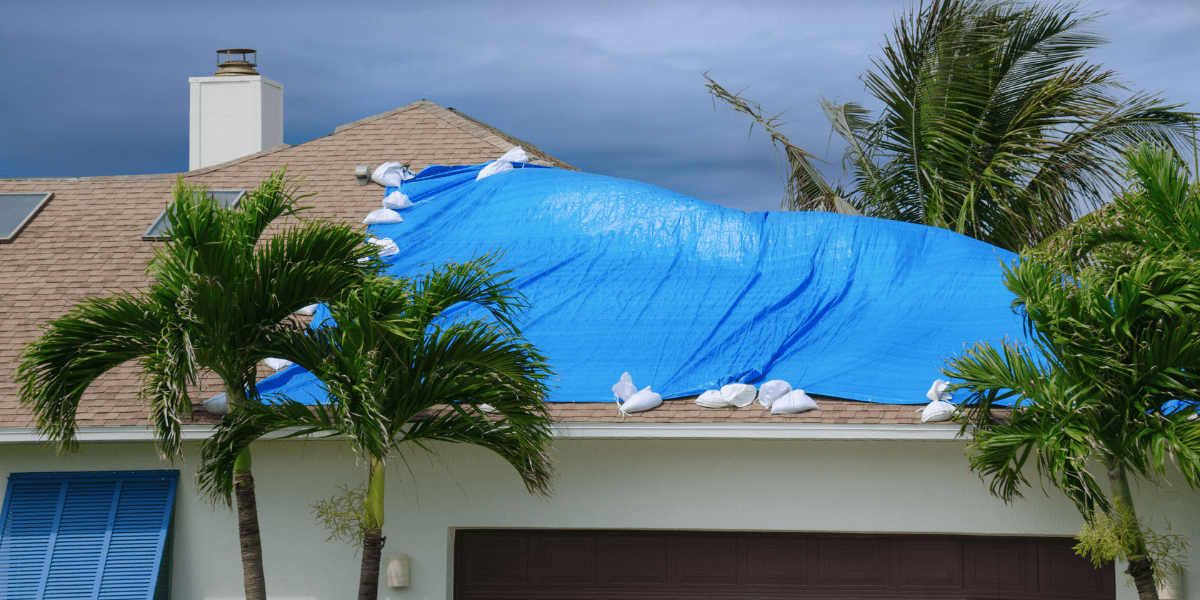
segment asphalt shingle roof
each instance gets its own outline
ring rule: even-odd
[[[424,100],[336,128],[334,134],[292,147],[283,145],[225,163],[181,174],[0,181],[0,192],[51,192],[55,196],[11,244],[0,244],[0,405],[0,427],[30,426],[31,412],[19,405],[13,376],[21,349],[39,335],[41,323],[66,313],[73,304],[87,297],[137,289],[148,282],[144,271],[156,244],[140,238],[168,203],[176,176],[217,189],[253,189],[268,173],[285,166],[318,194],[305,200],[308,216],[358,224],[363,215],[379,206],[382,190],[376,185],[356,186],[354,167],[392,161],[408,163],[415,172],[429,165],[477,164],[494,159],[520,144],[534,163],[570,169],[575,168],[518,139],[449,108]],[[698,408],[690,399],[669,400],[655,410],[623,417],[613,404],[553,404],[550,411],[557,420],[567,422],[747,422],[916,423],[920,419],[913,406],[891,406],[816,397],[823,410],[803,414],[772,417],[758,405],[732,411]],[[91,387],[77,415],[80,426],[138,425],[147,423],[147,405],[137,396],[140,385],[135,367],[128,365],[105,375]],[[215,379],[208,378],[197,402],[221,390]],[[197,422],[211,422],[214,418],[197,405]]]

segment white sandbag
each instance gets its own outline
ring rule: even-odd
[[[270,368],[275,371],[279,371],[291,365],[293,363],[289,360],[278,358],[266,358],[263,362]]]
[[[923,423],[932,422],[938,422],[950,420],[954,415],[957,409],[956,405],[940,400],[932,402],[922,409],[922,417],[921,419]]]
[[[726,385],[721,388],[721,392],[725,399],[730,405],[738,407],[744,407],[754,402],[757,392],[753,385],[736,383]]]
[[[396,190],[386,196],[382,203],[383,207],[388,209],[397,210],[408,208],[414,205],[413,204],[407,195],[398,190]]]
[[[318,306],[317,304],[313,304],[302,307],[293,314],[296,314],[306,316],[310,316],[314,315]]]
[[[399,250],[397,245],[391,238],[368,238],[367,242],[377,247],[378,249],[378,256],[382,258],[398,254]]]
[[[209,412],[216,415],[222,415],[228,413],[228,405],[226,393],[220,393],[202,402],[205,408]]]
[[[489,413],[495,412],[495,409],[492,405],[484,403],[477,406],[482,412]]]
[[[767,408],[771,408],[773,402],[791,392],[793,387],[787,382],[783,380],[773,380],[765,383],[760,387],[758,394],[758,402]]]
[[[477,181],[495,174],[513,169],[512,163],[504,160],[498,160],[486,165],[477,175]]]
[[[529,161],[527,154],[522,147],[517,146],[504,154],[499,160],[511,163],[528,163]]]
[[[415,177],[410,171],[398,162],[389,162],[381,165],[375,169],[372,175],[372,180],[381,185],[388,187],[400,187],[402,182]]]
[[[363,219],[362,223],[370,225],[372,224],[395,223],[403,222],[402,218],[398,212],[387,208],[380,208],[371,212]]]
[[[397,162],[388,162],[382,164],[375,169],[372,174],[371,179],[375,182],[386,187],[400,187],[401,181],[399,170],[401,168],[401,164]]]
[[[632,395],[629,399],[619,406],[621,413],[628,414],[652,409],[662,404],[662,398],[660,394],[652,392],[650,386]]]
[[[704,392],[695,400],[695,404],[705,408],[726,408],[730,406],[729,402],[725,400],[723,395],[720,390],[709,390]]]
[[[946,391],[950,384],[947,380],[937,379],[933,383],[926,395],[931,402],[922,409],[922,422],[938,422],[950,420],[955,414],[957,407],[949,401],[953,399],[953,394]]]
[[[495,174],[513,169],[513,163],[526,163],[529,161],[527,153],[519,146],[507,151],[503,156],[484,167],[477,176],[477,181]]]
[[[793,390],[774,401],[771,406],[771,414],[793,414],[805,412],[811,410],[819,410],[819,406],[815,402],[815,401],[802,390]]]
[[[614,398],[620,401],[626,401],[638,391],[632,381],[631,375],[626,371],[622,375],[618,383],[613,385]]]
[[[950,384],[947,380],[936,379],[933,383],[926,395],[930,402],[936,402],[940,401],[947,402],[953,398],[953,394],[946,391]]]

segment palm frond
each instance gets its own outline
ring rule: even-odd
[[[239,409],[226,414],[212,436],[202,446],[197,485],[201,492],[215,502],[230,503],[234,480],[234,466],[238,458],[250,444],[268,434],[289,430],[282,438],[313,435],[322,436],[345,434],[341,420],[333,418],[323,407],[311,407],[286,398],[276,398],[270,403],[248,403]]]
[[[914,8],[896,20],[893,33],[861,77],[869,93],[884,104],[873,122],[856,104],[820,102],[835,131],[848,143],[844,164],[852,169],[849,192],[821,180],[808,153],[790,156],[789,197],[797,208],[821,207],[839,197],[866,215],[949,229],[1015,251],[1035,246],[1120,187],[1119,157],[1128,146],[1149,140],[1174,148],[1191,141],[1196,116],[1157,96],[1141,92],[1129,95],[1114,73],[1082,59],[1104,41],[1089,30],[1098,17],[1071,4],[1035,5],[1010,0],[948,0]],[[779,117],[767,118],[758,104],[729,92],[708,78],[709,93],[763,126],[786,154],[793,147],[776,127]]]
[[[298,180],[280,169],[245,197],[237,210],[225,209],[204,187],[177,180],[166,216],[172,235],[158,249],[147,270],[153,281],[143,292],[81,302],[71,313],[49,323],[45,334],[26,349],[18,371],[22,401],[34,408],[38,426],[62,450],[75,450],[75,413],[86,388],[105,372],[125,362],[137,362],[143,373],[142,397],[147,400],[161,451],[172,456],[180,451],[180,426],[190,415],[189,388],[196,384],[198,371],[207,370],[221,376],[234,408],[256,401],[255,376],[257,363],[266,356],[271,337],[296,326],[288,317],[302,305],[337,299],[375,271],[375,263],[358,261],[371,255],[363,234],[343,225],[305,221],[268,233],[269,226],[278,218],[298,215],[297,201],[305,196]]]
[[[15,378],[20,384],[20,401],[34,410],[38,432],[44,434],[62,451],[74,451],[78,446],[76,439],[76,411],[88,387],[102,375],[122,364],[173,350],[178,351],[173,358],[144,364],[148,371],[146,395],[154,399],[156,408],[162,415],[159,432],[178,431],[178,426],[169,424],[180,414],[190,415],[190,404],[187,400],[186,388],[195,382],[195,372],[185,340],[169,327],[168,319],[171,315],[142,297],[124,293],[112,297],[87,299],[65,315],[44,325],[45,333],[22,351]],[[174,453],[178,449],[176,441],[164,441],[164,450]]]
[[[372,277],[330,304],[332,324],[305,331],[281,327],[271,331],[257,351],[287,359],[305,368],[325,384],[330,397],[309,408],[287,400],[240,410],[241,417],[223,419],[216,437],[204,446],[205,485],[214,498],[228,497],[229,489],[220,479],[230,472],[239,452],[256,437],[288,427],[299,428],[297,434],[344,435],[358,452],[380,462],[407,442],[426,449],[429,441],[472,443],[491,449],[515,467],[532,493],[548,493],[551,469],[546,451],[550,441],[550,419],[543,402],[550,371],[543,356],[519,335],[518,320],[527,302],[511,285],[511,273],[493,270],[499,256],[489,255],[464,263],[439,265],[417,279]],[[485,319],[468,316],[446,318],[448,310],[467,303],[485,309]],[[492,405],[493,413],[482,410],[483,404]]]
[[[970,391],[962,409],[975,429],[971,465],[983,477],[991,477],[993,493],[1007,500],[1018,496],[1027,482],[1020,471],[1034,456],[1041,480],[1067,494],[1087,519],[1114,508],[1088,469],[1090,460],[1111,472],[1130,473],[1152,482],[1163,476],[1170,465],[1177,465],[1191,487],[1200,487],[1200,424],[1192,418],[1200,407],[1200,248],[1195,231],[1200,227],[1200,188],[1190,182],[1186,168],[1170,148],[1144,145],[1128,154],[1134,186],[1110,205],[1025,254],[1019,263],[1005,271],[1005,284],[1015,295],[1014,308],[1025,317],[1032,346],[978,344],[949,364],[945,374],[963,381],[953,387]],[[1021,398],[1007,420],[995,420],[990,413],[998,401]]]
[[[838,211],[835,199],[839,195],[826,181],[812,161],[820,159],[795,145],[779,128],[781,115],[767,118],[759,104],[729,92],[706,75],[707,87],[714,99],[719,99],[736,111],[748,115],[754,120],[751,127],[756,123],[766,131],[777,151],[782,150],[788,166],[788,172],[784,179],[786,190],[780,207],[789,210],[813,210]]]

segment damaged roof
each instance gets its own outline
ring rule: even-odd
[[[144,271],[156,246],[141,237],[169,202],[176,176],[217,189],[253,189],[269,173],[286,165],[291,174],[302,175],[315,194],[304,202],[314,208],[305,215],[358,225],[362,215],[380,206],[381,187],[355,185],[354,167],[400,160],[416,171],[430,165],[471,165],[493,160],[520,144],[534,164],[576,170],[570,165],[521,140],[458,112],[424,100],[336,128],[333,134],[294,146],[282,145],[225,163],[180,174],[50,179],[0,179],[0,193],[50,193],[52,198],[11,244],[0,245],[0,320],[5,326],[0,338],[0,427],[26,427],[32,424],[30,411],[19,405],[13,374],[22,348],[40,335],[40,325],[67,312],[77,301],[122,290],[135,290],[149,283]],[[553,418],[562,422],[656,422],[660,423],[767,422],[879,424],[920,423],[915,407],[857,402],[813,395],[823,409],[802,414],[773,416],[757,405],[739,409],[715,410],[700,408],[688,398],[669,400],[655,410],[628,416],[621,415],[614,404],[551,404]],[[78,413],[79,426],[130,426],[148,423],[148,404],[137,397],[140,386],[136,366],[129,364],[104,376],[91,387]],[[199,402],[221,390],[214,377],[194,397],[197,425],[217,420],[205,411]]]

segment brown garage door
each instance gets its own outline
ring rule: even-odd
[[[455,599],[460,600],[607,600],[704,598],[728,600],[754,598],[1025,600],[1032,599],[1115,599],[1113,565],[1097,569],[1073,553],[1071,538],[922,535],[561,530],[459,530],[455,542]]]

